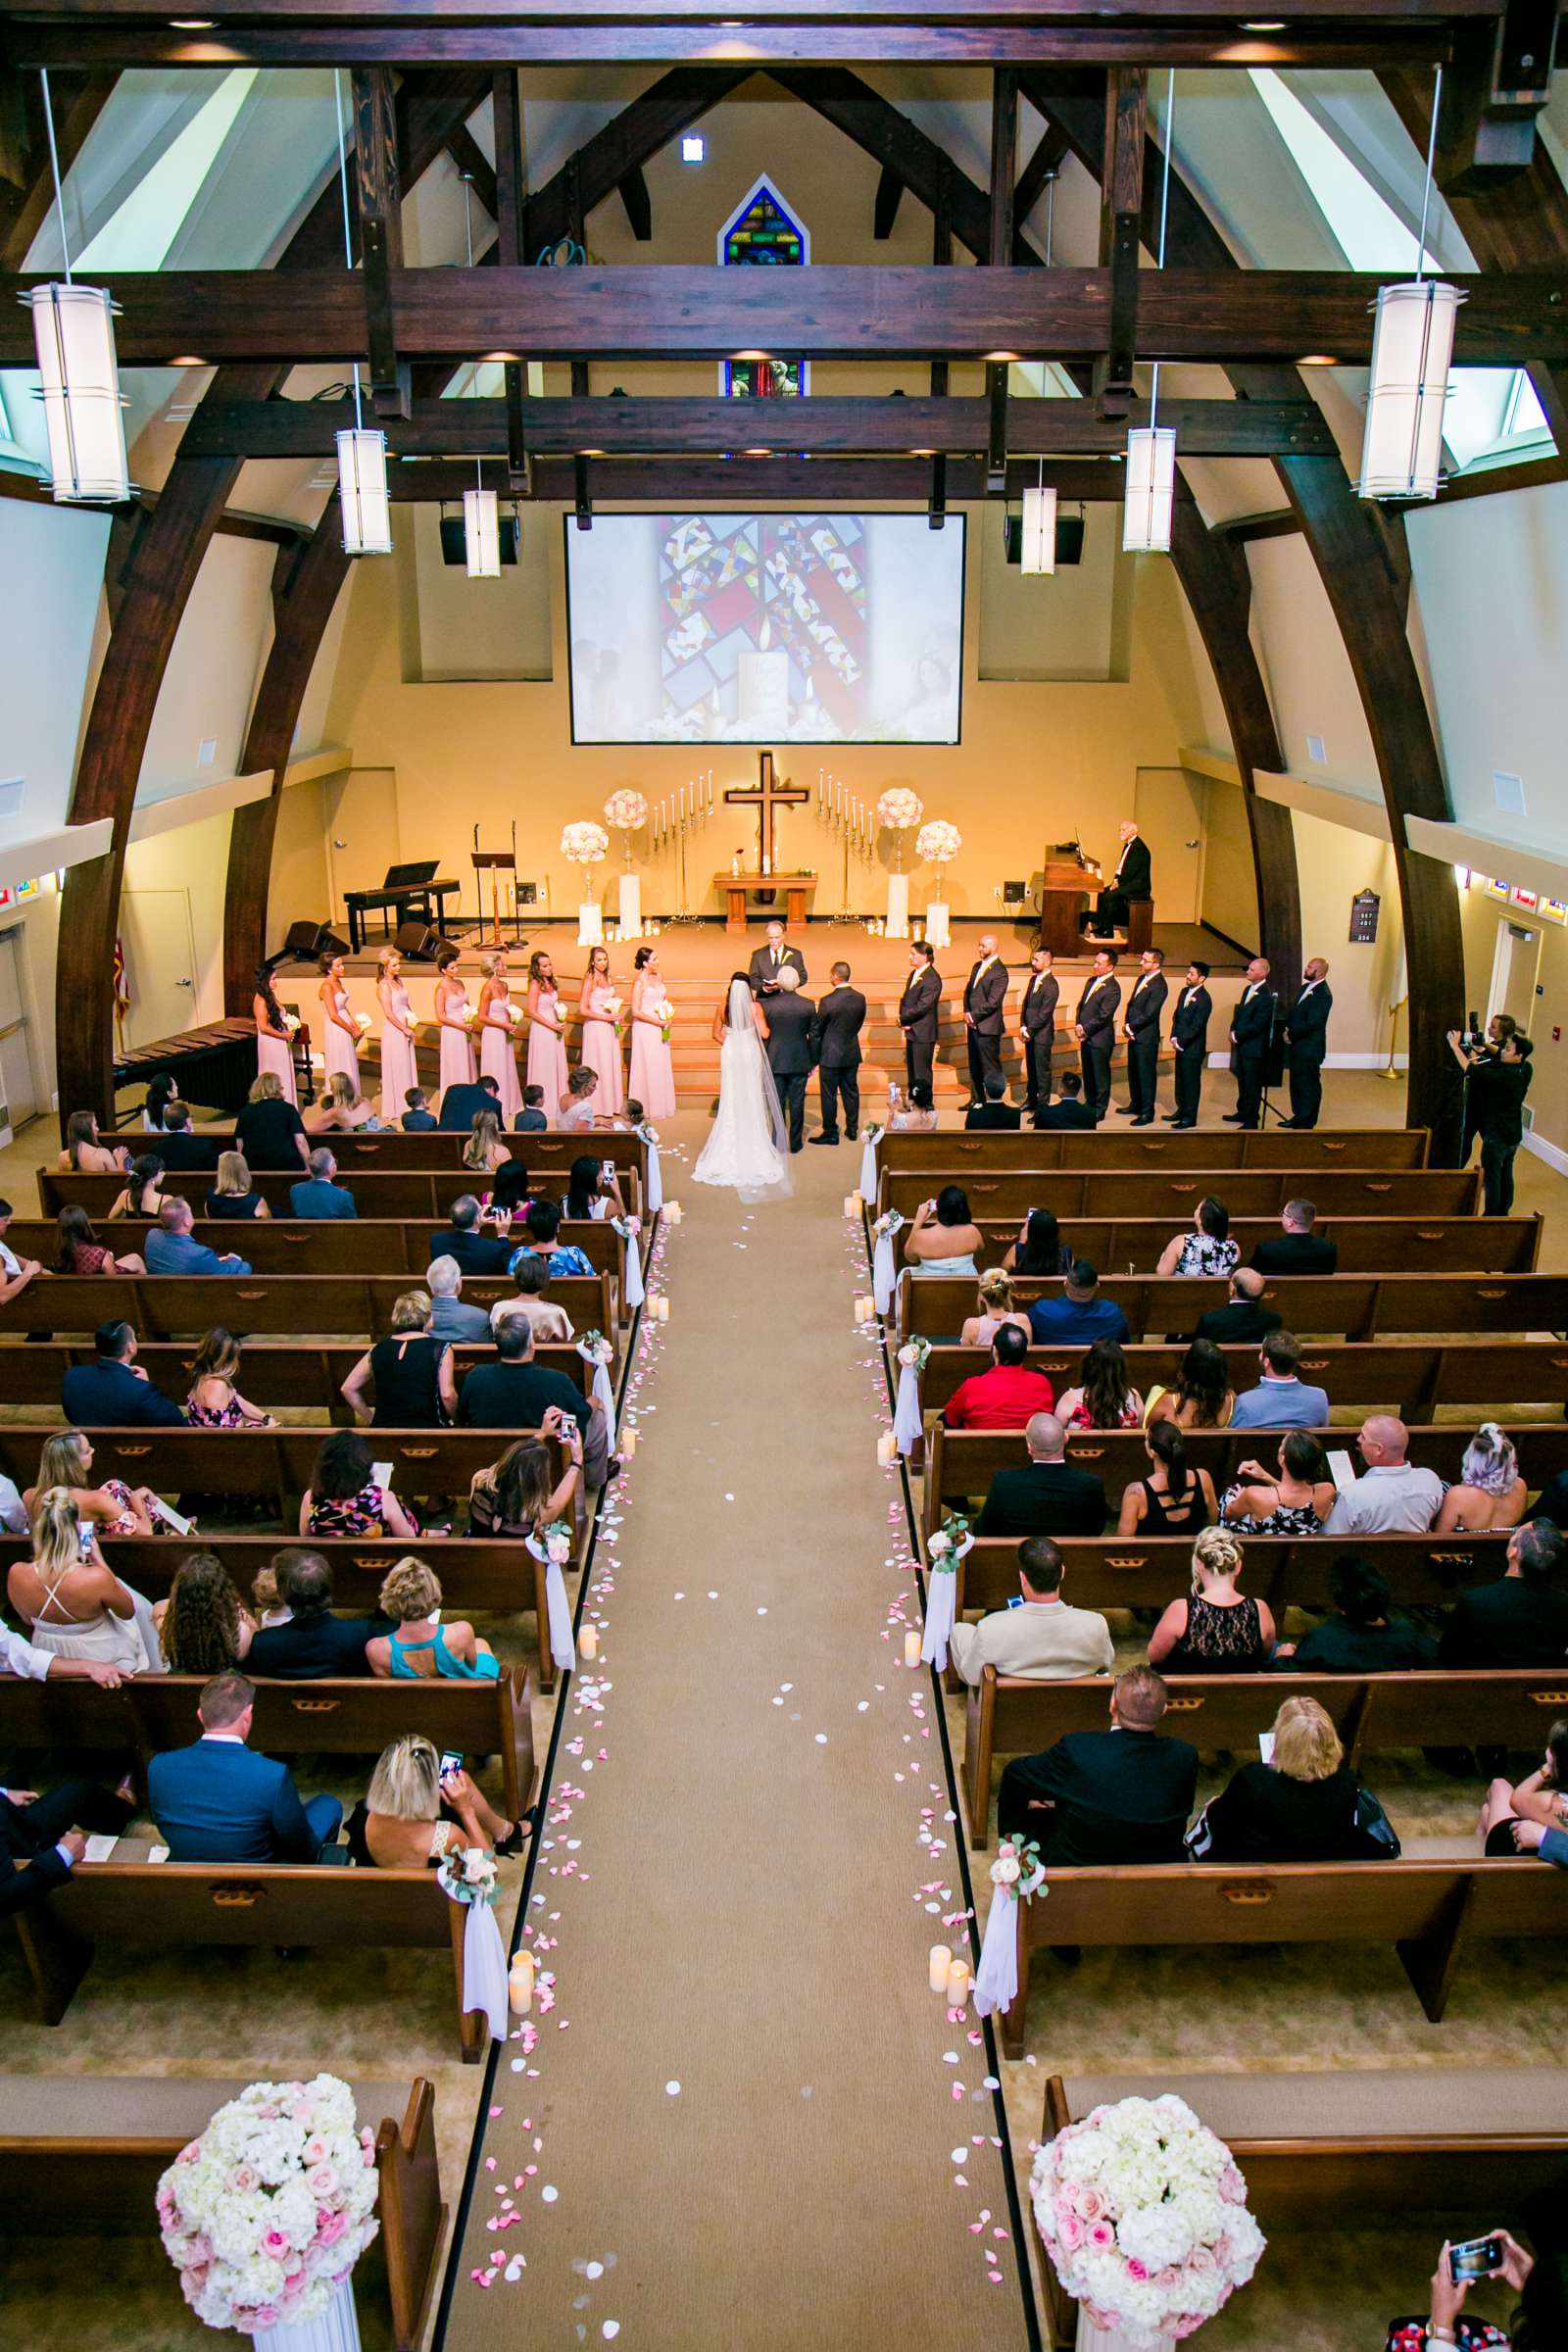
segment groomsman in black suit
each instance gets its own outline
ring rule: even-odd
[[[1128,997],[1123,1025],[1128,1047],[1128,1076],[1130,1102],[1120,1108],[1120,1115],[1131,1115],[1136,1126],[1154,1122],[1161,1014],[1169,992],[1163,973],[1163,952],[1152,948],[1142,953],[1140,976]]]
[[[839,1142],[838,1109],[842,1102],[845,1132],[852,1143],[858,1137],[859,1112],[858,1067],[862,1056],[858,1038],[866,1016],[865,996],[850,986],[851,967],[841,960],[831,967],[832,988],[818,1001],[817,1012],[819,1024],[818,1072],[823,1132],[810,1140],[816,1145],[835,1145]]]
[[[766,945],[755,952],[750,959],[749,978],[755,997],[771,998],[781,986],[780,973],[785,966],[793,966],[797,975],[797,985],[803,989],[807,984],[808,974],[804,956],[798,949],[785,944],[785,925],[774,919],[766,925]]]
[[[906,1039],[907,1081],[911,1086],[919,1081],[930,1087],[939,1029],[943,983],[934,968],[934,951],[926,942],[915,942],[910,949],[910,970],[900,1003],[898,1018]]]
[[[1150,850],[1139,835],[1136,821],[1124,820],[1119,828],[1122,847],[1118,864],[1110,884],[1099,893],[1089,928],[1096,936],[1108,936],[1129,921],[1129,901],[1152,897],[1152,862]]]
[[[983,1105],[987,1099],[986,1081],[991,1077],[1002,1078],[1001,1045],[1004,1022],[1004,1009],[1008,984],[1007,968],[999,956],[997,935],[986,933],[978,941],[980,953],[966,982],[963,1001],[972,1107]]]
[[[1099,1124],[1109,1107],[1110,1066],[1116,1016],[1121,1001],[1121,989],[1114,975],[1118,957],[1115,950],[1102,949],[1095,954],[1093,974],[1079,997],[1074,1034],[1080,1048],[1085,1102]]]
[[[765,1051],[789,1128],[789,1148],[793,1154],[803,1149],[805,1097],[808,1077],[816,1063],[818,1040],[817,1010],[811,1000],[801,994],[793,965],[783,964],[777,990],[769,996],[765,1016],[769,1030]]]
[[[1202,1075],[1207,1054],[1207,1030],[1212,1008],[1208,989],[1209,965],[1197,959],[1189,964],[1184,984],[1178,996],[1171,1030],[1174,1052],[1175,1109],[1168,1122],[1181,1129],[1197,1127]]]
[[[1270,966],[1267,959],[1258,956],[1248,965],[1247,982],[1236,1008],[1231,1030],[1232,1057],[1238,1088],[1238,1107],[1234,1113],[1223,1114],[1225,1121],[1249,1130],[1257,1128],[1270,1039],[1278,1007],[1278,997],[1268,985]]]
[[[1054,973],[1052,952],[1041,945],[1032,952],[1030,975],[1024,990],[1019,1015],[1020,1039],[1023,1050],[1026,1090],[1026,1109],[1030,1117],[1050,1102],[1052,1092],[1052,1068],[1055,1018],[1060,987]]]
[[[1286,1017],[1287,1063],[1292,1116],[1281,1124],[1300,1131],[1315,1128],[1321,1111],[1321,1072],[1326,1054],[1326,1030],[1334,999],[1327,984],[1327,960],[1314,956],[1305,967],[1302,986]]]

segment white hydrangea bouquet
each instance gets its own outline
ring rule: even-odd
[[[898,832],[909,829],[919,824],[923,811],[923,804],[916,793],[906,787],[891,787],[883,792],[876,804],[877,822],[884,828]]]
[[[1194,2334],[1254,2273],[1266,2241],[1246,2206],[1247,2184],[1228,2148],[1177,2095],[1166,2094],[1152,2100],[1133,2096],[1097,2108],[1039,2149],[1032,2172],[1032,2197],[1038,2226],[1063,2287],[1102,2329],[1120,2331],[1130,2344],[1150,2348]]]
[[[934,819],[923,824],[915,837],[915,853],[921,860],[933,863],[940,869],[956,858],[961,849],[962,841],[958,828],[949,820]]]
[[[184,2147],[157,2184],[157,2210],[165,2249],[178,2271],[184,2299],[206,2326],[247,2333],[318,2320],[379,2228],[373,2216],[378,2184],[371,2129],[357,2129],[353,2095],[344,2082],[323,2072],[309,2082],[258,2082],[218,2110],[203,2132]]]
[[[603,859],[609,852],[609,836],[604,827],[594,820],[579,820],[565,824],[561,837],[561,853],[569,862],[587,865]]]

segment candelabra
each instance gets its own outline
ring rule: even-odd
[[[672,799],[661,801],[653,811],[651,822],[651,848],[656,855],[674,841],[677,866],[678,909],[668,920],[685,926],[702,920],[689,906],[686,843],[689,835],[707,826],[714,811],[711,770],[689,786],[680,790]]]
[[[869,811],[848,792],[841,780],[833,779],[819,768],[815,809],[816,822],[842,845],[841,907],[830,919],[835,926],[852,925],[859,920],[850,908],[850,871],[852,858],[869,868],[873,859],[874,830]]]

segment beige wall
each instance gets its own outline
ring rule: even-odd
[[[1490,899],[1477,882],[1460,893],[1466,974],[1465,1010],[1475,1006],[1485,1021],[1499,921],[1510,921],[1538,932],[1542,943],[1537,981],[1542,991],[1530,1022],[1535,1074],[1526,1106],[1533,1115],[1535,1137],[1559,1152],[1568,1152],[1568,1045],[1553,1039],[1552,1029],[1568,1027],[1568,927],[1534,920],[1527,911]]]
[[[1302,961],[1317,955],[1329,959],[1334,1007],[1328,1043],[1331,1061],[1347,1056],[1354,1063],[1383,1064],[1396,1033],[1396,1053],[1403,1057],[1408,1046],[1408,1005],[1395,1019],[1389,1002],[1401,966],[1402,923],[1391,845],[1292,809],[1301,906]],[[1378,941],[1371,945],[1353,945],[1348,941],[1350,899],[1364,887],[1378,892],[1381,902]]]

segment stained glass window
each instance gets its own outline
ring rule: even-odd
[[[761,177],[719,233],[719,260],[723,266],[771,267],[803,267],[809,259],[809,233],[797,222],[772,185]],[[773,398],[801,396],[807,389],[808,367],[801,358],[771,355],[725,362],[722,368],[722,388],[726,397]]]

